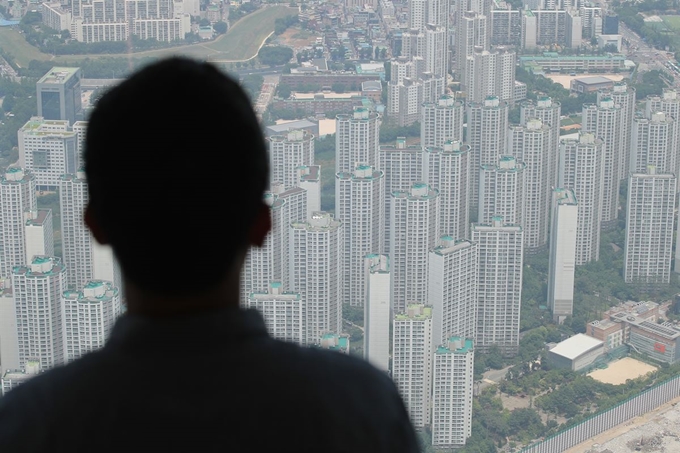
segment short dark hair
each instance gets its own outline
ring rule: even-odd
[[[89,119],[84,149],[85,171],[88,183],[91,214],[109,240],[126,278],[142,289],[171,294],[207,289],[218,284],[225,276],[235,257],[247,244],[247,234],[261,205],[269,174],[267,152],[262,132],[248,97],[236,82],[210,64],[183,58],[169,58],[145,67],[105,94],[97,104]]]

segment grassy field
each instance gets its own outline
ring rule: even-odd
[[[36,48],[28,44],[17,30],[7,27],[0,27],[0,47],[12,54],[19,65],[25,68],[31,60],[50,60],[58,64],[62,62],[72,63],[87,58],[95,59],[102,57],[162,57],[172,55],[182,55],[198,59],[214,61],[241,61],[249,59],[255,56],[264,41],[274,29],[275,20],[292,14],[297,14],[297,9],[286,6],[269,6],[261,9],[241,19],[224,35],[211,42],[129,54],[79,55],[52,56],[41,52]]]
[[[670,29],[674,31],[680,31],[680,16],[676,15],[672,15],[674,16],[662,16],[663,21],[666,26]]]

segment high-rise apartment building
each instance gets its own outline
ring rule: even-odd
[[[619,175],[621,180],[626,180],[631,170],[629,166],[629,158],[630,154],[633,150],[631,147],[631,129],[635,116],[636,90],[625,82],[615,82],[613,87],[610,90],[598,91],[598,99],[610,97],[621,109],[621,124],[620,128],[621,134],[621,139],[620,143],[621,149],[621,157],[619,160]]]
[[[391,298],[394,311],[399,312],[405,310],[407,304],[427,300],[428,253],[434,247],[439,236],[439,192],[424,183],[414,183],[407,191],[392,191],[391,215],[389,227],[391,231],[390,256],[392,267]]]
[[[453,335],[435,349],[433,363],[433,397],[432,420],[432,445],[436,448],[456,448],[464,446],[471,433],[473,386],[474,353],[472,340]]]
[[[680,98],[676,90],[672,88],[664,89],[661,96],[651,96],[647,98],[645,109],[645,117],[650,118],[653,113],[662,112],[673,120],[675,128],[675,134],[680,137]],[[677,157],[675,162],[676,166],[673,171],[676,175],[680,174],[680,138],[678,138],[676,145],[677,147],[673,155]],[[628,178],[628,172],[623,176]],[[631,147],[633,146],[631,142]]]
[[[519,330],[523,267],[523,231],[521,226],[504,224],[502,217],[495,217],[490,224],[473,224],[472,229],[472,241],[478,243],[478,274],[477,329],[475,335],[476,348],[483,352],[496,344],[504,354],[511,355],[517,352],[519,344]]]
[[[654,166],[659,173],[674,173],[677,166],[678,136],[677,132],[678,126],[674,120],[663,112],[654,112],[647,118],[639,116],[633,119],[630,152],[630,172],[635,173],[645,173],[648,166]]]
[[[507,154],[507,138],[509,106],[507,102],[503,102],[497,97],[491,96],[480,103],[469,103],[467,109],[467,141],[470,145],[472,158],[471,167],[471,206],[478,206],[479,198],[479,178],[481,165],[492,165],[496,164],[500,156]]]
[[[491,14],[491,23],[493,24],[491,38],[491,45],[496,46],[514,46],[519,49],[522,44],[522,24],[521,11],[512,8],[510,4],[505,4],[505,9],[498,7],[498,3],[494,2],[494,8]]]
[[[54,235],[52,211],[49,209],[40,209],[26,213],[25,228],[25,246],[26,254],[23,264],[30,262],[33,256],[39,255],[50,256],[54,256]]]
[[[378,162],[380,115],[365,108],[356,108],[352,114],[342,114],[337,116],[336,121],[336,173],[352,173],[358,164],[363,164],[376,167]]]
[[[551,203],[550,196],[551,185],[549,185],[550,167],[551,161],[548,156],[553,138],[551,129],[539,119],[529,119],[524,126],[510,126],[508,152],[527,165],[524,171],[524,212],[522,217],[525,245],[528,251],[536,251],[546,246],[548,236],[550,207]]]
[[[424,149],[424,172],[423,181],[439,192],[440,218],[439,225],[439,231],[457,239],[468,238],[470,221],[469,217],[470,199],[470,147],[458,141],[447,141],[440,147],[428,147]]]
[[[548,305],[553,315],[554,321],[561,323],[573,313],[575,262],[578,220],[578,203],[573,191],[568,189],[557,188],[553,190],[553,211],[551,219],[550,251],[548,289]]]
[[[392,230],[389,220],[391,214],[392,198],[391,194],[395,191],[401,191],[408,190],[415,182],[422,181],[423,177],[423,152],[420,145],[411,145],[407,146],[405,138],[399,137],[394,145],[381,145],[379,151],[379,169],[384,173],[385,189],[385,204],[384,213],[386,222],[384,247],[379,252],[388,253],[390,249],[391,232]]]
[[[69,125],[73,125],[77,121],[82,118],[81,83],[82,74],[80,68],[68,67],[54,67],[37,82],[36,88],[38,117],[42,117],[46,120],[67,120]]]
[[[35,176],[19,167],[9,167],[0,178],[0,239],[0,276],[5,277],[10,276],[14,267],[26,264],[26,220],[31,213],[37,211],[36,191],[36,183]]]
[[[299,172],[298,168],[302,166],[309,166],[314,164],[314,135],[305,130],[291,130],[285,135],[275,135],[268,138],[269,146],[270,168],[270,182],[281,182],[284,188],[288,189],[299,185]]]
[[[669,283],[670,279],[673,239],[674,213],[676,194],[676,176],[672,173],[657,173],[655,166],[648,166],[646,173],[630,173],[628,188],[624,267],[624,277],[626,283],[642,285],[664,285]]]
[[[444,27],[428,23],[425,27],[424,31],[425,43],[425,71],[430,73],[435,77],[446,77],[448,74],[448,30]],[[427,3],[448,3],[448,0],[431,0]]]
[[[304,322],[305,310],[305,305],[300,293],[283,291],[281,282],[270,282],[267,292],[251,292],[246,301],[245,307],[257,309],[262,314],[268,331],[271,336],[279,340],[293,342],[302,345],[304,336],[305,326]]]
[[[540,97],[535,101],[527,101],[522,104],[520,110],[520,125],[526,125],[529,120],[533,118],[539,119],[551,129],[551,142],[549,146],[548,159],[548,164],[550,173],[548,180],[549,188],[555,187],[558,181],[559,147],[561,119],[561,103],[554,101],[549,97]]]
[[[394,315],[392,345],[393,343],[392,377],[395,382],[408,411],[413,426],[418,429],[430,424],[431,404],[432,372],[433,345],[432,340],[432,307],[418,303],[408,304],[406,309]]]
[[[335,186],[336,192],[336,218],[343,222],[344,232],[344,241],[343,264],[341,268],[343,275],[343,302],[356,306],[362,306],[364,302],[366,285],[365,260],[366,255],[380,250],[384,242],[384,234],[385,224],[383,207],[385,198],[384,189],[383,173],[370,166],[360,164],[355,167],[354,172],[343,172],[337,173]]]
[[[85,354],[103,347],[117,318],[121,313],[122,308],[119,288],[115,287],[112,282],[97,280],[91,280],[80,291],[70,290],[63,293],[63,317],[64,359],[66,363],[76,360]]]
[[[610,97],[601,97],[596,104],[584,104],[582,112],[582,131],[592,133],[598,138],[603,140],[604,157],[603,176],[603,202],[601,208],[602,215],[601,219],[603,227],[610,227],[618,217],[620,167],[619,160],[625,156],[621,155],[624,151],[621,147],[622,132],[621,127],[622,108]]]
[[[500,46],[491,51],[479,46],[474,48],[473,52],[467,56],[465,83],[467,98],[470,102],[482,102],[489,96],[496,96],[502,101],[514,103],[515,72],[516,66],[516,56],[515,51],[508,47]]]
[[[20,368],[18,343],[16,310],[10,279],[3,281],[0,290],[0,376],[4,376],[5,372],[9,370],[17,370]]]
[[[603,141],[591,133],[580,133],[578,139],[562,139],[560,147],[559,187],[572,190],[578,202],[578,222],[576,244],[575,264],[580,265],[599,260],[600,238],[601,230],[600,225],[603,190],[603,176],[604,158]]]
[[[311,217],[313,212],[321,211],[321,178],[320,180],[321,171],[320,166],[316,165],[311,166],[304,166],[298,167],[298,186],[302,189],[306,191],[307,207],[307,218]]]
[[[80,159],[78,152],[78,134],[70,129],[68,120],[47,120],[41,117],[32,117],[18,132],[19,156],[19,166],[35,175],[36,185],[40,188],[44,187],[55,188],[59,186],[59,179],[64,173],[76,173]]]
[[[282,184],[272,184],[271,190],[265,193],[264,200],[271,210],[271,218],[272,228],[262,247],[256,248],[250,248],[246,257],[241,278],[241,301],[245,302],[252,292],[266,292],[271,281],[281,281],[285,290],[289,290],[290,272],[289,260],[290,228],[291,222],[302,222],[308,220],[307,193],[304,189],[297,187],[285,190]]]
[[[490,223],[492,218],[499,216],[507,219],[507,223],[521,225],[524,208],[524,171],[527,165],[512,156],[499,156],[497,163],[492,165],[482,165],[480,172],[479,199],[478,214],[479,223]]]
[[[390,283],[390,267],[388,255],[370,254],[365,257],[366,279],[366,296],[364,306],[364,357],[375,366],[385,372],[389,371],[390,355],[390,332],[391,318]]]
[[[307,326],[302,340],[306,344],[316,344],[323,335],[330,332],[337,334],[341,333],[342,323],[342,295],[343,229],[342,222],[333,218],[330,213],[318,212],[305,222],[292,222],[290,226],[290,249],[289,258],[290,277],[289,290],[300,294],[305,306],[305,316],[303,322]]]
[[[66,269],[59,258],[40,256],[35,256],[28,265],[14,268],[12,274],[12,283],[17,321],[17,329],[20,367],[24,368],[29,361],[35,361],[39,362],[41,370],[47,370],[64,363],[64,345],[62,309],[62,295],[66,287]]]
[[[466,240],[454,240],[449,236],[443,236],[436,247],[429,253],[428,286],[428,300],[433,307],[433,344],[441,344],[453,335],[473,338],[476,328],[477,288],[477,277],[478,257],[477,244]]]
[[[393,118],[400,127],[408,126],[419,120],[422,107],[424,100],[423,85],[420,80],[413,78],[404,78],[399,84],[388,83],[388,101],[387,112],[389,117]]]
[[[449,95],[443,95],[435,102],[426,103],[422,106],[421,129],[421,146],[426,147],[441,147],[447,141],[463,141],[464,103],[460,101],[456,101],[454,97]]]
[[[468,83],[466,70],[468,57],[472,55],[476,47],[483,49],[489,49],[490,33],[491,28],[488,22],[488,17],[484,12],[467,9],[467,1],[457,2],[456,20],[455,51],[455,61],[454,72],[457,78],[461,83],[463,90],[467,89]]]

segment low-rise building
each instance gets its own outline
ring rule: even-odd
[[[613,88],[614,83],[612,80],[605,77],[597,76],[591,77],[582,77],[571,80],[570,87],[571,92],[580,93],[590,93]]]
[[[606,350],[611,350],[623,345],[625,340],[624,335],[624,323],[620,322],[617,322],[607,319],[606,319],[589,322],[586,327],[586,334],[604,342]]]
[[[574,371],[579,371],[591,365],[605,353],[605,343],[601,340],[589,336],[584,334],[577,334],[559,343],[554,347],[548,351],[548,360],[551,365],[556,368],[565,368]]]

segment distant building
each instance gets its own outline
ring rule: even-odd
[[[65,364],[77,359],[89,352],[102,348],[107,340],[115,322],[122,312],[121,297],[119,290],[112,283],[98,280],[91,280],[79,291],[72,290],[64,292],[62,301],[65,331],[64,329]]]
[[[82,119],[81,84],[82,74],[80,68],[66,67],[54,67],[38,81],[36,87],[38,110],[38,116],[42,117],[46,120],[67,120],[71,126],[78,120]]]
[[[391,313],[390,290],[390,267],[388,255],[370,254],[365,257],[366,287],[366,299],[364,303],[364,357],[375,366],[385,372],[389,371],[390,355],[390,335]]]
[[[553,315],[553,320],[561,324],[569,316],[573,315],[574,291],[575,260],[577,236],[578,214],[578,203],[573,191],[568,189],[556,188],[553,192],[550,243],[548,291],[548,304]]]
[[[21,385],[41,372],[41,370],[39,361],[32,360],[26,363],[25,368],[23,369],[6,370],[1,377],[2,392],[0,395],[3,396],[13,389]]]
[[[315,136],[305,130],[297,130],[290,130],[282,135],[273,135],[268,138],[269,146],[270,168],[270,182],[281,182],[286,190],[297,186],[299,181],[298,172],[298,167],[304,166],[314,165],[314,140]]]
[[[606,352],[604,342],[595,338],[582,334],[577,334],[559,343],[554,347],[548,351],[548,360],[554,368],[565,368],[574,371],[579,371],[591,365]]]
[[[627,340],[624,335],[624,328],[625,324],[621,322],[617,322],[607,319],[602,320],[598,320],[588,323],[586,327],[586,334],[603,342],[604,342],[606,350],[611,350],[623,345],[626,340]]]
[[[591,77],[573,78],[570,83],[570,90],[575,93],[588,93],[595,92],[599,90],[605,90],[613,88],[614,84],[612,80],[605,77],[597,76]]]
[[[319,124],[315,120],[314,122],[307,119],[301,119],[303,120],[289,121],[274,125],[267,126],[265,129],[265,136],[283,135],[293,130],[306,130],[314,136],[319,137]]]
[[[473,340],[452,336],[443,344],[437,347],[434,352],[432,427],[432,445],[436,448],[446,448],[461,447],[465,445],[467,439],[471,434],[474,359]]]
[[[626,70],[626,58],[622,55],[586,56],[561,55],[556,52],[545,52],[541,55],[523,55],[518,58],[521,66],[525,67],[532,66],[536,66],[547,72],[558,72],[562,71],[579,72],[595,72],[608,73],[616,70],[621,71]]]
[[[632,349],[653,359],[662,362],[673,364],[680,360],[680,330],[676,327],[669,323],[658,324],[648,321],[637,319],[626,321],[629,325],[629,337],[628,342]]]
[[[0,290],[0,376],[3,376],[6,371],[20,369],[19,358],[16,309],[11,286],[11,280],[7,279],[2,282]]]
[[[255,292],[251,293],[247,300],[245,305],[249,308],[257,309],[263,316],[267,329],[271,336],[280,340],[303,344],[304,327],[305,328],[303,317],[304,315],[304,303],[299,293],[281,291],[282,286],[280,282],[271,282],[267,292]]]
[[[393,347],[392,370],[392,377],[395,382],[408,411],[412,424],[418,429],[430,424],[430,416],[432,377],[432,306],[420,304],[409,304],[404,311],[399,312],[394,316],[392,341]]]
[[[19,167],[10,167],[0,177],[0,205],[2,209],[0,213],[0,277],[9,277],[16,266],[21,266],[26,264],[26,217],[28,213],[35,213],[37,209],[35,176]]]

